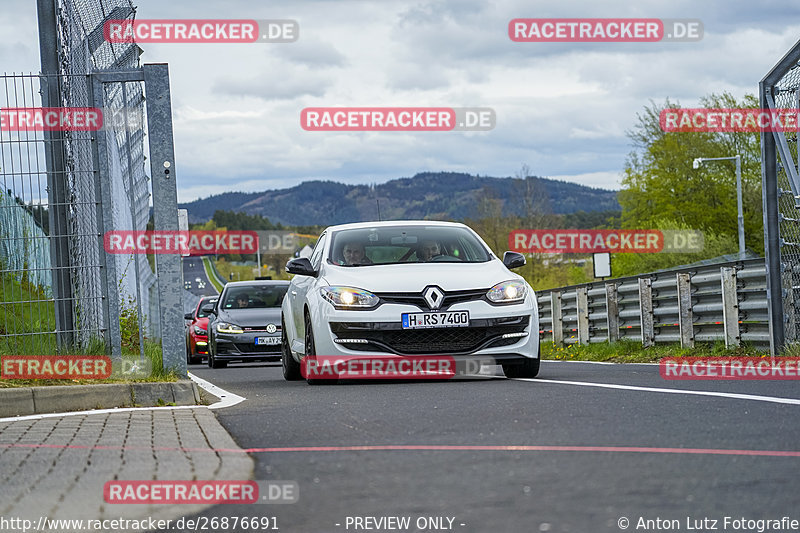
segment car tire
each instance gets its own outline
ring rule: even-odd
[[[227,361],[217,361],[214,355],[215,350],[212,350],[211,343],[209,344],[208,367],[214,369],[227,368]]]
[[[192,364],[200,364],[202,361],[202,357],[196,356],[193,352],[191,347],[191,343],[187,348],[187,364],[191,365]]]
[[[536,378],[540,369],[540,362],[541,350],[540,346],[536,358],[526,358],[522,364],[503,364],[502,366],[504,373],[507,378]]]
[[[310,315],[306,311],[305,316],[305,335],[304,339],[305,343],[305,356],[312,356],[316,355],[314,338]],[[314,379],[306,377],[306,380],[309,385],[323,385],[334,384],[339,381],[336,379]]]
[[[296,381],[302,379],[300,365],[293,357],[289,345],[287,333],[284,321],[282,317],[281,322],[282,333],[281,348],[281,359],[284,379],[288,381]]]

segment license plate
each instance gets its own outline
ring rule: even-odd
[[[445,312],[407,313],[401,314],[402,326],[403,329],[435,328],[460,327],[465,327],[469,326],[469,311],[448,311]]]
[[[278,345],[281,341],[281,337],[255,337],[255,345]]]

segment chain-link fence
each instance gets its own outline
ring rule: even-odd
[[[768,291],[770,318],[771,349],[773,353],[780,352],[786,343],[800,342],[800,328],[797,323],[800,318],[800,177],[798,151],[798,131],[784,132],[762,132],[762,172]],[[760,83],[760,102],[763,109],[800,109],[800,42],[798,42]]]
[[[110,254],[103,249],[103,236],[107,231],[146,230],[151,219],[151,181],[145,172],[146,147],[145,72],[139,65],[140,48],[134,43],[110,43],[104,39],[103,26],[107,20],[134,19],[134,6],[127,0],[37,0],[42,66],[41,74],[5,74],[0,81],[0,108],[49,109],[101,108],[103,125],[99,130],[75,128],[41,128],[34,124],[8,124],[0,129],[0,291],[0,353],[52,353],[66,349],[81,349],[101,340],[113,354],[121,351],[121,344],[143,352],[146,338],[162,338],[160,325],[165,305],[158,298],[177,284],[172,273],[159,289],[158,258],[139,254]],[[159,78],[153,85],[161,93],[169,85]],[[168,136],[171,151],[171,118],[168,131],[158,132]]]

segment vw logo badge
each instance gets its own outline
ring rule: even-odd
[[[268,333],[275,333],[277,330],[277,328],[275,324],[268,324],[266,327],[267,334]]]

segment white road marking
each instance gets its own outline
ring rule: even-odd
[[[583,386],[613,389],[663,393],[718,397],[725,398],[750,400],[781,404],[800,405],[800,399],[776,397],[735,393],[712,391],[705,391],[636,386],[602,383],[571,381],[554,380],[537,378],[513,378],[517,381],[526,381],[540,383],[548,383]]]
[[[566,360],[558,360],[542,359],[541,362],[554,363],[581,363],[585,364],[608,365],[630,365],[653,366],[659,366],[659,363],[616,363],[612,362],[590,361]]]
[[[203,408],[214,409],[218,409],[232,406],[247,400],[245,398],[229,392],[209,382],[189,373],[189,377],[198,384],[197,385],[220,399],[220,401],[208,406],[200,405],[178,406],[146,407],[120,408],[101,409],[78,411],[59,413],[46,413],[22,416],[0,418],[0,422],[10,422],[72,416],[77,416],[101,414],[110,414],[141,411],[173,410]]]
[[[188,373],[190,379],[194,381],[197,385],[216,397],[220,398],[220,401],[208,406],[208,408],[214,410],[234,406],[246,400],[246,398],[227,391],[191,373]]]
[[[35,420],[48,418],[100,414],[113,414],[127,412],[143,411],[166,410],[192,409],[201,408],[205,408],[208,406],[198,405],[192,405],[188,406],[174,406],[152,407],[123,408],[97,409],[93,410],[66,412],[62,413],[47,413],[12,417],[0,418],[0,422],[10,422],[30,420]]]

